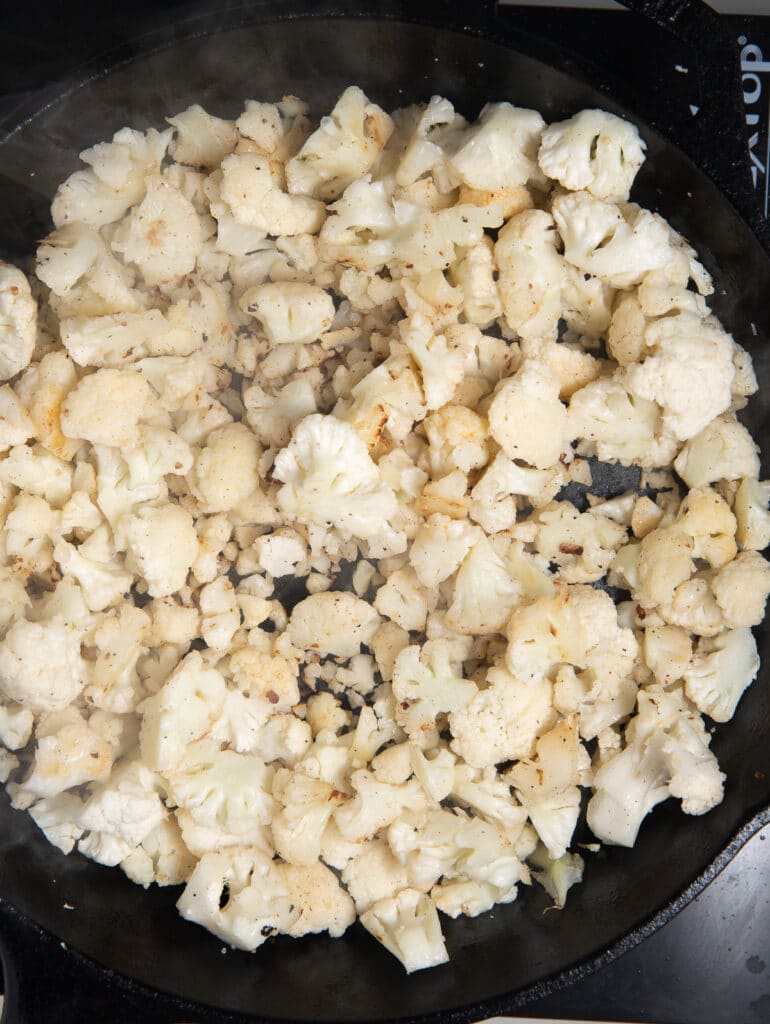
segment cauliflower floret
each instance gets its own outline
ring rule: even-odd
[[[139,422],[161,416],[162,410],[153,389],[141,375],[133,370],[121,369],[101,369],[82,379],[64,400],[61,407],[62,429],[67,437],[84,438],[93,444],[127,448],[134,443]]]
[[[755,640],[749,628],[728,629],[712,639],[701,639],[697,646],[695,656],[683,673],[686,693],[701,713],[708,715],[717,722],[725,722],[731,719],[744,692],[756,677],[760,664]]]
[[[62,401],[77,382],[77,374],[74,365],[63,351],[48,352],[38,363],[32,364],[24,373],[15,386],[15,392],[25,407],[34,425],[34,436],[48,452],[65,461],[70,461],[81,446],[81,440],[64,437],[61,429],[60,414]]]
[[[523,338],[555,338],[562,310],[561,291],[564,274],[564,261],[557,251],[554,221],[548,212],[540,210],[527,210],[510,218],[499,233],[494,252],[499,274],[498,288],[505,319],[509,327]]]
[[[4,459],[0,460],[0,481],[5,484],[10,484],[30,494],[43,498],[54,509],[60,509],[71,496],[73,473],[72,467],[40,446],[17,445],[10,450]]]
[[[735,556],[737,548],[734,538],[736,521],[727,504],[721,496],[707,487],[696,487],[688,493],[680,506],[675,523],[676,527],[686,532],[694,540],[693,558],[707,561],[712,567],[718,569],[730,562]]]
[[[143,695],[144,690],[138,676],[137,662],[148,651],[150,619],[145,611],[130,604],[126,604],[104,616],[92,635],[97,652],[95,660],[91,663],[89,677],[85,692],[86,701],[95,707],[122,714],[132,712]]]
[[[734,628],[750,627],[760,624],[764,616],[767,597],[770,592],[770,564],[756,551],[745,551],[738,554],[736,558],[720,569],[711,583],[711,589],[722,612],[727,626]]]
[[[333,938],[340,937],[356,919],[355,907],[352,899],[341,885],[336,875],[322,863],[317,861],[313,865],[297,866],[290,864],[280,865],[278,870],[294,906],[299,910],[299,917],[286,929],[286,933],[294,937],[326,931]]]
[[[71,852],[84,830],[78,821],[83,804],[82,800],[74,793],[65,792],[51,798],[45,798],[37,801],[29,809],[30,815],[50,843],[66,854]]]
[[[734,346],[731,337],[713,320],[705,321],[695,314],[685,312],[659,319],[649,324],[645,331],[645,345],[649,351],[642,363],[628,366],[625,371],[625,385],[631,393],[641,398],[657,402],[662,408],[664,429],[682,442],[692,438],[729,407],[735,370],[732,359]],[[698,402],[691,401],[692,394],[698,394]]]
[[[539,470],[519,465],[499,452],[471,492],[470,517],[476,521],[490,534],[512,527],[516,521],[517,511],[516,496],[524,497],[533,507],[538,508],[548,503],[566,482],[566,476],[560,463],[547,470]]]
[[[173,133],[171,129],[161,133],[151,128],[145,134],[126,127],[116,132],[111,143],[100,143],[80,153],[81,160],[90,165],[89,169],[76,171],[58,188],[51,207],[52,218],[57,228],[73,222],[82,222],[95,228],[120,220],[131,206],[141,200],[144,194],[146,176],[158,172]]]
[[[580,792],[577,785],[580,775],[580,758],[581,748],[576,721],[572,718],[562,721],[553,729],[541,736],[536,743],[536,758],[521,761],[508,771],[507,779],[515,788],[517,796],[526,810],[533,825],[552,858],[557,860],[567,852],[580,810]]]
[[[660,217],[631,203],[622,208],[595,198],[585,191],[559,194],[553,201],[551,211],[564,245],[564,259],[582,271],[591,274],[615,288],[627,289],[640,283],[646,272],[664,267],[672,257],[669,225]]]
[[[196,863],[196,859],[186,846],[176,819],[172,817],[164,820],[120,863],[120,867],[132,881],[146,888],[154,882],[160,886],[177,885],[186,882]]]
[[[430,897],[416,889],[404,888],[397,895],[374,903],[360,918],[361,924],[390,952],[399,959],[408,973],[446,963],[449,959],[444,942],[436,906]]]
[[[124,260],[138,267],[146,284],[152,286],[174,284],[193,270],[202,244],[201,228],[197,213],[191,202],[162,175],[147,176],[145,197],[120,225],[112,241],[112,248],[123,255]]]
[[[385,841],[381,839],[375,839],[365,845],[362,851],[349,861],[342,872],[342,880],[354,902],[359,915],[363,914],[379,901],[393,898],[409,886],[406,867],[396,859]]]
[[[93,729],[76,708],[70,706],[63,710],[46,713],[39,722],[35,734],[36,746],[31,771],[22,783],[25,790],[40,797],[52,798],[69,789],[104,778],[110,774],[113,761],[113,753],[110,745]]]
[[[174,767],[183,757],[187,744],[205,735],[222,712],[227,688],[224,678],[216,669],[207,667],[198,651],[188,654],[172,673],[157,694],[149,698],[141,705],[142,723],[140,733],[142,759],[151,768],[162,771]]]
[[[597,198],[614,202],[627,201],[633,181],[644,160],[645,146],[634,124],[603,110],[586,109],[566,120],[545,126],[538,156],[538,163],[543,173],[559,182],[564,188],[574,191],[585,189]]]
[[[688,440],[674,462],[674,468],[690,488],[702,487],[720,480],[735,480],[743,478],[757,478],[760,470],[758,447],[746,428],[733,415],[725,415],[713,420],[698,434]]]
[[[6,452],[9,448],[22,444],[36,434],[35,425],[24,406],[10,386],[4,384],[0,389],[0,452]]]
[[[322,119],[319,127],[305,142],[297,155],[287,162],[286,173],[289,191],[297,195],[312,196],[326,200],[337,199],[350,184],[370,170],[385,146],[393,130],[393,121],[380,107],[370,102],[360,88],[350,87],[343,92],[330,114]]]
[[[532,876],[546,891],[554,901],[554,905],[560,909],[565,907],[568,890],[583,879],[584,861],[578,854],[564,854],[561,858],[554,859],[550,857],[546,848],[541,843],[535,852],[529,859],[529,864],[537,870],[532,870]]]
[[[399,324],[401,339],[419,367],[425,403],[428,410],[439,409],[452,399],[457,386],[463,378],[472,350],[472,339],[467,332],[447,330],[444,334],[435,332],[433,324],[421,313],[416,313]]]
[[[300,911],[295,906],[278,865],[270,856],[253,847],[236,846],[225,851],[205,853],[195,867],[176,906],[184,919],[201,924],[233,947],[254,951],[273,933],[287,931],[299,916]]]
[[[282,191],[272,176],[270,161],[267,156],[254,153],[230,154],[222,162],[221,197],[228,205],[239,224],[258,228],[272,235],[289,236],[318,232],[324,220],[324,203],[302,195],[290,195]]]
[[[62,343],[76,364],[83,366],[120,367],[135,362],[146,356],[188,356],[203,345],[202,338],[198,338],[185,322],[175,323],[156,308],[145,311],[91,316],[72,316],[59,321]]]
[[[545,364],[528,358],[513,376],[502,383],[496,392],[488,413],[490,433],[508,458],[523,460],[542,470],[547,469],[555,464],[568,444],[567,423],[567,410],[559,399],[560,382]],[[533,422],[538,424],[538,430],[531,429]]]
[[[115,866],[136,847],[169,815],[159,795],[161,779],[137,759],[123,762],[105,781],[94,785],[80,815],[79,822],[87,834],[78,844],[79,851],[107,866]]]
[[[317,412],[317,398],[314,386],[314,377],[317,371],[314,369],[300,373],[272,396],[255,383],[244,390],[243,399],[246,410],[246,419],[259,439],[265,444],[281,448],[288,444],[295,424],[305,417]]]
[[[197,168],[201,167],[211,170],[219,166],[224,158],[234,150],[239,138],[239,133],[234,123],[211,115],[198,104],[193,104],[177,115],[166,119],[176,130],[174,138],[169,147],[169,152],[176,162]]]
[[[635,581],[632,585],[633,597],[647,609],[670,603],[678,586],[689,580],[695,569],[693,560],[695,545],[693,537],[684,530],[676,526],[655,528],[643,538],[639,546]]]
[[[135,515],[128,518],[123,527],[128,553],[127,564],[130,569],[145,579],[150,597],[164,597],[173,594],[184,586],[189,571],[198,553],[198,540],[191,514],[178,505],[169,504],[157,508],[143,507]]]
[[[451,167],[465,184],[475,189],[493,191],[525,185],[531,178],[539,178],[536,161],[537,153],[544,122],[540,114],[532,110],[517,108],[508,103],[492,103],[483,108],[476,124],[456,136],[447,148]]]
[[[270,534],[257,538],[254,545],[261,566],[271,575],[275,578],[298,573],[297,566],[305,561],[307,554],[307,546],[305,541],[297,532],[283,528]]]
[[[273,815],[270,825],[276,852],[288,863],[308,866],[314,864],[320,856],[324,832],[334,810],[348,797],[323,780],[311,778],[303,772],[280,769],[276,774],[272,791],[281,808]]]
[[[259,318],[269,341],[273,344],[309,344],[316,341],[331,326],[335,313],[333,300],[329,293],[319,287],[298,282],[284,281],[258,285],[245,292],[240,301],[241,309]]]
[[[740,483],[734,501],[733,510],[737,521],[736,540],[742,549],[762,550],[770,544],[770,514],[767,507],[770,500],[770,481],[761,481],[751,478],[745,478]]]
[[[617,550],[628,538],[625,527],[594,511],[579,512],[571,503],[556,501],[537,511],[531,519],[537,524],[535,547],[540,555],[559,566],[560,575],[567,583],[585,583],[598,580],[605,575]]]
[[[29,282],[23,273],[15,267],[0,260],[0,380],[9,380],[28,365],[32,356],[37,336],[37,305],[31,293]]]
[[[62,616],[55,616],[47,622],[39,623],[17,620],[9,629],[0,645],[0,689],[6,697],[35,712],[60,710],[72,703],[82,691],[86,676],[86,667],[81,654],[81,635],[79,630],[65,622]]]
[[[409,550],[409,560],[420,583],[425,587],[431,589],[437,587],[439,583],[451,576],[464,561],[468,552],[482,539],[482,531],[465,520],[456,520],[440,514],[435,514],[428,517],[422,526],[417,530]]]
[[[466,321],[477,325],[483,329],[492,325],[503,312],[498,288],[494,246],[492,239],[485,235],[481,241],[468,249],[459,261],[451,268],[450,277],[453,284],[460,288],[463,294],[463,311]]]
[[[335,824],[344,838],[359,843],[370,838],[396,820],[407,811],[423,811],[427,803],[425,794],[416,778],[397,786],[379,782],[371,772],[360,768],[350,775],[350,785],[355,795],[337,807],[334,812]]]
[[[197,450],[193,467],[188,476],[191,489],[200,502],[203,511],[209,513],[226,512],[236,507],[260,486],[258,464],[261,451],[256,438],[250,429],[244,423],[229,423],[211,432],[206,439],[205,445]]]
[[[370,645],[381,622],[380,616],[368,603],[348,592],[323,592],[309,596],[295,606],[291,614],[287,628],[287,634],[292,644],[300,650],[315,651],[322,655],[332,655],[348,659],[359,653],[362,644]]]
[[[447,624],[461,634],[488,634],[502,631],[512,611],[522,601],[522,588],[520,583],[514,579],[503,561],[486,538],[482,537],[473,546],[462,562],[455,580],[451,603],[447,612]]]
[[[675,454],[677,446],[674,439],[664,434],[661,413],[656,403],[631,394],[617,378],[601,378],[590,383],[576,391],[571,397],[568,416],[569,435],[578,439],[578,452],[582,455],[595,455],[602,460],[652,467],[669,463]]]
[[[424,420],[424,429],[430,445],[429,454],[431,472],[435,480],[457,469],[465,473],[484,467],[489,457],[489,446],[487,424],[483,418],[463,405],[451,404],[443,406]]]
[[[437,716],[442,713],[457,712],[466,707],[478,692],[475,683],[463,678],[452,663],[453,651],[451,641],[437,639],[428,641],[422,646],[409,646],[399,653],[394,665],[392,685],[396,702],[396,719],[408,734],[419,741],[422,734],[428,733],[435,728]]]
[[[35,716],[31,709],[14,703],[0,705],[0,744],[7,749],[13,751],[23,748],[29,740],[34,726]]]
[[[201,612],[201,636],[209,648],[219,651],[227,650],[237,629],[241,623],[241,615],[232,582],[226,575],[217,577],[200,590],[199,601]]]
[[[275,478],[283,482],[277,497],[279,507],[290,520],[308,524],[333,525],[363,539],[378,539],[384,534],[391,538],[396,553],[406,548],[406,537],[391,529],[390,522],[398,515],[398,503],[394,492],[382,481],[376,465],[353,427],[331,416],[311,415],[297,424],[291,443],[276,456],[273,470]]]
[[[76,547],[61,539],[57,540],[54,547],[54,558],[64,575],[72,576],[78,582],[88,609],[92,611],[100,611],[120,601],[131,588],[134,580],[133,574],[124,570],[119,558],[111,557],[112,546],[108,528],[103,523],[80,547]]]
[[[692,656],[692,640],[686,631],[680,627],[663,624],[656,626],[650,626],[645,629],[643,642],[644,660],[652,672],[657,682],[665,686],[669,686],[684,677]]]
[[[450,716],[450,727],[453,737],[450,748],[474,768],[490,767],[501,762],[531,756],[538,737],[553,725],[556,717],[552,703],[552,686],[546,679],[535,685],[521,682],[500,667],[487,670],[487,687],[477,692],[464,708],[454,711]]]
[[[169,796],[175,805],[184,809],[197,824],[237,836],[244,844],[258,842],[262,826],[270,822],[275,807],[271,792],[272,770],[257,756],[220,748],[219,742],[205,739],[188,745],[183,757],[164,776]]]

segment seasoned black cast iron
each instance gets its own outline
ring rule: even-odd
[[[461,5],[437,0],[424,5],[360,3],[298,3],[292,4],[207,5],[201,12],[178,7],[174,26],[148,36],[93,69],[110,74],[71,78],[69,92],[48,88],[23,98],[5,129],[17,128],[0,145],[0,257],[22,259],[48,228],[48,205],[56,184],[77,166],[76,153],[126,124],[142,129],[196,101],[218,115],[233,116],[245,98],[274,99],[289,91],[311,101],[316,114],[329,110],[342,87],[355,82],[387,109],[441,93],[473,119],[486,101],[502,99],[537,108],[550,122],[588,106],[602,106],[656,126],[642,129],[650,150],[633,197],[659,211],[692,241],[716,279],[716,309],[738,340],[752,352],[763,389],[746,419],[756,438],[765,439],[770,408],[768,234],[755,213],[748,184],[732,50],[715,16],[695,0],[661,4],[644,0],[625,3],[684,38],[701,92],[698,117],[676,110],[658,87],[654,53],[639,51],[625,76],[612,80],[590,53],[575,54],[567,38],[538,39],[524,31],[515,11],[497,13],[492,2],[459,13]],[[730,728],[717,732],[713,745],[728,779],[724,803],[705,817],[684,819],[672,800],[653,812],[634,850],[607,849],[587,858],[585,881],[571,893],[566,910],[543,915],[549,899],[540,891],[524,892],[518,902],[476,919],[444,922],[451,964],[411,977],[357,925],[338,941],[320,937],[270,942],[255,955],[221,951],[221,941],[178,918],[173,906],[178,890],[142,891],[117,871],[100,867],[75,854],[65,858],[46,843],[29,818],[0,801],[0,882],[2,945],[12,1024],[80,1020],[77,997],[59,998],[45,1011],[35,981],[46,968],[31,956],[19,956],[21,919],[14,908],[102,966],[151,987],[211,1007],[208,1019],[371,1021],[423,1017],[460,1022],[511,1010],[631,945],[676,910],[724,861],[723,851],[756,828],[770,799],[770,645],[766,628],[758,630],[764,675],[746,696]],[[117,1021],[120,1001],[131,986],[105,973],[106,1017]],[[124,13],[125,38],[135,38],[153,23],[130,24]],[[627,13],[629,30],[644,39],[644,20]],[[100,8],[102,19],[119,17]]]

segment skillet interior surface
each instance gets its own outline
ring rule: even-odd
[[[565,911],[545,913],[549,900],[540,890],[524,892],[518,902],[476,919],[443,920],[451,964],[406,979],[399,965],[356,925],[340,941],[319,937],[269,942],[254,956],[231,951],[221,955],[221,941],[178,918],[173,906],[179,890],[140,890],[116,870],[102,868],[75,854],[65,857],[48,845],[27,816],[11,811],[4,796],[0,808],[0,895],[76,949],[117,972],[181,997],[265,1018],[319,1020],[376,1020],[437,1014],[523,989],[601,953],[674,899],[703,871],[740,827],[770,796],[770,692],[766,672],[747,694],[731,726],[716,733],[713,746],[728,778],[724,803],[704,818],[684,818],[672,800],[658,808],[644,826],[635,850],[607,849],[588,857],[584,883],[572,891]],[[78,165],[76,152],[125,125],[144,129],[196,101],[220,117],[236,114],[245,98],[275,100],[288,91],[311,101],[315,115],[328,111],[344,86],[355,82],[387,109],[440,94],[450,97],[464,114],[474,118],[485,101],[502,99],[538,109],[551,121],[589,105],[618,110],[607,97],[563,73],[495,43],[455,32],[396,22],[312,19],[245,27],[182,42],[88,82],[36,116],[0,145],[0,257],[22,259],[49,227],[48,206],[56,185]],[[633,197],[663,214],[693,242],[716,281],[715,308],[737,340],[752,352],[761,385],[770,385],[768,360],[770,265],[759,244],[711,182],[662,137],[643,130],[650,152]],[[770,402],[760,394],[746,420],[758,440],[767,437]],[[770,664],[766,628],[757,631],[761,657]]]

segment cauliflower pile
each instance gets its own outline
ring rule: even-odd
[[[703,814],[722,800],[724,777],[710,748],[711,722],[728,722],[760,665],[751,628],[763,618],[770,568],[759,552],[770,542],[769,482],[760,482],[758,448],[736,415],[757,387],[749,357],[708,311],[709,278],[690,247],[662,218],[628,200],[645,148],[632,124],[593,109],[547,127],[537,112],[492,102],[471,125],[442,97],[388,114],[353,86],[315,129],[299,99],[249,103],[234,122],[190,106],[161,131],[124,130],[88,150],[52,201],[53,232],[39,244],[34,276],[0,263],[0,695],[0,768],[14,807],[27,810],[52,844],[122,869],[137,884],[184,885],[178,910],[232,946],[253,951],[274,934],[342,933],[357,919],[411,972],[447,961],[439,915],[480,915],[536,879],[560,907],[584,868],[572,846],[585,788],[589,828],[600,842],[631,846],[647,812],[670,796],[689,814]],[[636,468],[638,488],[593,494],[596,461]]]

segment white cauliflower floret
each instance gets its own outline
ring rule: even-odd
[[[121,224],[112,242],[112,248],[123,255],[124,260],[137,266],[146,284],[152,286],[173,284],[193,270],[202,244],[201,228],[197,213],[191,202],[162,175],[147,176],[145,197]]]
[[[142,720],[140,739],[143,760],[148,766],[161,771],[174,767],[183,757],[187,744],[205,735],[222,712],[227,688],[224,678],[216,669],[207,667],[198,652],[189,653],[171,674],[159,692],[145,701],[141,706]]]
[[[664,434],[661,413],[657,404],[629,392],[620,380],[613,378],[601,378],[590,383],[576,391],[571,397],[568,416],[569,434],[578,440],[578,452],[582,455],[595,455],[602,460],[652,467],[669,463],[676,451],[676,441]]]
[[[381,839],[375,839],[365,845],[362,851],[349,861],[342,872],[342,880],[354,902],[359,915],[363,914],[379,901],[392,898],[409,886],[406,868],[394,856],[386,842]]]
[[[23,273],[15,267],[0,260],[0,380],[9,380],[26,367],[31,359],[37,336],[37,304],[31,293],[29,282]]]
[[[546,679],[534,686],[520,681],[500,667],[487,670],[487,688],[478,691],[466,706],[450,715],[450,726],[453,736],[451,747],[467,764],[477,768],[489,767],[502,762],[533,755],[536,739],[555,723],[555,714],[552,703],[552,686]]]
[[[538,470],[520,465],[499,452],[471,492],[472,501],[469,513],[471,518],[478,522],[488,533],[494,533],[512,527],[516,521],[517,511],[516,496],[525,497],[533,507],[538,508],[548,503],[567,481],[562,465],[558,464],[547,470]]]
[[[139,373],[125,369],[100,369],[85,378],[67,395],[62,404],[62,429],[67,437],[84,438],[93,444],[127,448],[134,443],[139,421],[162,416],[162,410],[153,389]]]
[[[550,562],[558,564],[560,577],[568,583],[586,583],[598,580],[606,574],[616,550],[627,540],[627,532],[624,526],[594,511],[579,512],[570,502],[556,501],[538,510],[531,519],[538,525],[534,544],[538,553]]]
[[[687,494],[680,506],[675,523],[676,527],[686,532],[694,540],[693,558],[707,561],[712,568],[719,569],[735,558],[737,548],[734,537],[736,521],[726,502],[719,494],[707,487],[696,487]]]
[[[54,547],[54,557],[63,574],[74,577],[81,589],[88,609],[92,611],[100,611],[120,601],[131,588],[134,578],[131,572],[125,571],[120,560],[110,554],[113,550],[108,528],[103,524],[92,533],[87,542],[76,547],[61,539],[57,540]]]
[[[88,834],[77,844],[80,852],[107,866],[115,866],[169,815],[159,795],[162,780],[138,760],[129,760],[122,763],[106,781],[94,785],[80,815],[79,822]]]
[[[31,736],[35,721],[35,715],[31,709],[14,703],[0,705],[0,744],[7,749],[12,751],[20,749],[26,745]]]
[[[332,938],[339,938],[356,919],[355,907],[352,899],[341,885],[335,873],[317,860],[313,865],[297,866],[290,864],[280,865],[278,870],[294,906],[299,912],[297,920],[286,929],[286,933],[293,937],[327,931]]]
[[[260,565],[271,575],[276,578],[297,573],[295,568],[307,558],[307,545],[303,538],[296,532],[286,529],[282,529],[256,539],[254,546]]]
[[[664,267],[673,256],[669,227],[663,219],[649,211],[630,204],[622,208],[593,197],[586,191],[559,194],[553,201],[551,211],[564,245],[564,259],[580,270],[593,275],[615,288],[629,288],[640,283],[647,272]]]
[[[755,640],[749,628],[728,629],[712,639],[701,639],[698,643],[694,658],[683,673],[686,693],[700,711],[718,722],[725,722],[731,719],[742,696],[746,689],[756,677],[760,664]]]
[[[220,748],[220,743],[205,739],[188,745],[182,758],[164,776],[169,796],[175,805],[186,810],[197,824],[239,837],[244,844],[258,841],[261,831],[260,826],[270,823],[275,804],[271,795],[272,769],[268,768],[260,757]]]
[[[201,637],[212,650],[225,651],[231,643],[233,636],[241,623],[241,615],[232,581],[225,575],[220,575],[200,589],[199,600],[201,615]]]
[[[380,107],[370,102],[360,88],[350,87],[343,92],[330,114],[322,119],[319,127],[305,142],[297,155],[287,162],[286,173],[289,191],[297,195],[312,196],[326,200],[338,198],[349,185],[370,170],[385,146],[393,130],[392,120]]]
[[[664,624],[645,628],[643,646],[645,664],[649,667],[658,683],[668,686],[683,678],[692,658],[692,641],[688,633],[680,627]]]
[[[205,444],[195,453],[195,461],[189,476],[189,483],[204,512],[211,513],[231,511],[259,487],[259,476],[258,463],[261,452],[258,441],[250,429],[244,423],[229,423],[211,432],[206,439]]]
[[[712,420],[700,433],[688,440],[674,462],[674,468],[689,487],[702,487],[720,480],[733,480],[758,477],[760,468],[758,447],[746,428],[733,415],[725,415]]]
[[[195,867],[176,906],[184,919],[201,924],[233,947],[254,951],[272,934],[287,931],[299,916],[299,910],[294,905],[277,863],[268,855],[255,848],[235,846],[225,851],[205,853]]]
[[[104,778],[110,774],[113,762],[113,753],[110,746],[90,725],[76,708],[70,706],[61,711],[49,712],[43,716],[38,724],[35,735],[36,742],[34,759],[30,772],[22,783],[24,789],[40,797],[51,798],[66,790]]]
[[[503,312],[497,282],[497,266],[495,260],[494,243],[486,234],[481,241],[470,248],[451,269],[451,280],[463,292],[463,312],[467,321],[477,325],[483,329],[491,325]]]
[[[666,691],[656,688],[638,693],[638,713],[627,730],[627,747],[601,766],[594,776],[594,794],[588,805],[587,821],[594,834],[603,841],[624,846],[633,846],[643,818],[657,803],[671,795],[681,798],[684,813],[702,814],[721,801],[724,778],[708,745],[710,737],[697,713],[690,710],[680,690]]]
[[[451,576],[465,559],[469,551],[482,538],[482,531],[465,520],[456,520],[440,514],[435,514],[428,517],[422,526],[418,528],[409,550],[409,560],[420,583],[427,588],[436,588],[439,583]]]
[[[538,147],[544,124],[542,117],[536,111],[515,107],[508,103],[491,103],[482,109],[477,123],[455,137],[448,149],[450,166],[465,184],[475,189],[495,191],[524,185],[532,178],[539,178],[536,161]]]
[[[348,797],[323,780],[311,778],[303,772],[280,769],[276,774],[273,786],[273,793],[279,806],[270,823],[272,836],[276,851],[281,858],[289,863],[300,865],[313,865],[320,857],[324,832],[334,810]]]
[[[449,961],[435,904],[430,897],[416,889],[405,888],[395,896],[375,902],[360,918],[361,924],[390,952],[401,961],[407,973],[435,966]]]
[[[41,497],[54,509],[60,509],[71,496],[73,472],[72,467],[49,452],[41,446],[17,445],[10,450],[5,458],[0,461],[0,481],[6,484],[10,484],[30,494]]]
[[[503,629],[513,609],[522,601],[522,585],[514,579],[503,561],[486,538],[482,537],[475,544],[463,560],[455,580],[451,603],[447,612],[447,624],[459,633],[472,635],[495,633]]]
[[[736,493],[733,509],[737,521],[736,540],[742,549],[762,550],[770,544],[770,513],[767,507],[770,500],[770,481],[761,481],[751,478],[745,478],[741,482]]]
[[[142,312],[110,313],[97,316],[72,316],[59,321],[62,343],[76,364],[83,366],[98,366],[119,367],[136,362],[146,356],[159,357],[188,356],[204,344],[184,321],[176,324],[159,310],[151,309]]]
[[[427,409],[438,409],[451,400],[457,386],[464,376],[470,352],[469,338],[462,332],[448,330],[445,334],[437,333],[429,320],[422,313],[416,313],[398,325],[403,343],[414,358],[420,370],[423,392]]]
[[[243,391],[243,400],[246,410],[246,419],[260,440],[265,444],[281,448],[288,444],[294,427],[297,422],[307,416],[317,412],[317,401],[313,377],[315,369],[299,374],[292,379],[273,396],[254,383]]]
[[[455,769],[451,794],[458,802],[471,808],[473,812],[489,822],[498,826],[503,833],[512,843],[516,843],[522,835],[527,819],[526,810],[518,802],[512,793],[510,785],[491,766],[479,771],[469,765],[458,764]],[[530,751],[534,753],[534,740]]]
[[[86,676],[86,667],[81,654],[81,633],[58,616],[41,624],[18,619],[9,629],[0,645],[0,689],[6,697],[35,712],[60,710],[72,703],[82,691]]]
[[[472,681],[464,679],[452,663],[453,649],[450,641],[438,639],[428,641],[421,647],[415,645],[405,648],[397,657],[394,666],[392,683],[394,696],[398,702],[396,706],[396,719],[409,734],[419,741],[421,735],[435,728],[437,716],[442,713],[458,712],[469,704],[477,692],[477,686]]]
[[[536,746],[536,758],[521,761],[508,771],[507,779],[515,788],[517,796],[525,808],[537,832],[552,858],[558,859],[567,852],[580,810],[579,769],[581,748],[575,719],[564,719],[561,723],[538,739]]]
[[[616,607],[608,594],[586,585],[570,585],[552,598],[541,598],[530,605],[514,611],[507,627],[508,643],[505,663],[512,674],[523,681],[538,682],[560,664],[571,664],[577,668],[590,670],[607,681],[618,680],[630,674],[638,649],[632,630],[620,627]]]
[[[161,133],[152,128],[143,133],[124,127],[114,135],[112,142],[100,143],[80,153],[81,160],[90,165],[89,169],[76,171],[58,188],[51,207],[52,220],[57,227],[74,222],[82,222],[95,228],[120,220],[130,207],[141,200],[144,194],[146,176],[158,172],[173,133],[170,129]]]
[[[232,152],[238,142],[239,134],[235,124],[231,121],[221,119],[208,113],[199,104],[193,104],[177,115],[167,118],[167,122],[175,128],[174,138],[169,147],[169,152],[176,162],[197,168],[201,167],[211,170],[219,166],[225,156]]]
[[[745,551],[738,554],[736,558],[720,569],[711,583],[711,589],[722,612],[727,625],[733,628],[751,627],[760,624],[764,616],[767,597],[770,592],[770,564],[756,551]]]
[[[153,883],[163,886],[183,884],[188,878],[194,867],[197,860],[187,848],[182,837],[181,830],[175,818],[171,817],[164,820],[120,863],[120,867],[132,881],[146,888]]]
[[[164,597],[173,594],[184,586],[189,571],[198,553],[198,538],[190,513],[178,505],[169,504],[156,508],[143,506],[136,515],[128,518],[123,527],[128,552],[127,565],[146,581],[149,595],[153,597]]]
[[[334,810],[334,820],[343,838],[357,842],[367,840],[399,818],[405,811],[423,811],[427,805],[426,797],[418,781],[414,779],[401,785],[391,785],[379,782],[371,772],[360,768],[350,775],[350,785],[355,795]]]
[[[315,341],[331,327],[335,311],[331,294],[316,286],[297,282],[287,281],[257,285],[245,292],[240,301],[241,309],[259,318],[267,337],[272,344],[308,344]]]
[[[90,673],[85,693],[86,701],[96,707],[122,714],[133,711],[144,692],[138,675],[137,662],[148,650],[150,619],[146,612],[130,604],[124,604],[119,609],[106,614],[93,632],[93,643],[97,650],[96,657],[90,666]]]
[[[292,611],[287,628],[287,634],[292,644],[300,650],[313,651],[326,655],[349,658],[359,653],[362,644],[370,645],[381,622],[380,616],[368,603],[348,592],[333,591],[313,594],[297,604]]]
[[[579,855],[566,853],[562,857],[555,859],[550,857],[546,848],[541,843],[538,848],[529,859],[529,864],[533,867],[532,876],[546,891],[554,901],[554,905],[560,909],[565,907],[568,890],[583,879],[584,861]]]
[[[556,233],[553,218],[544,210],[527,210],[510,218],[499,233],[494,252],[499,274],[498,288],[505,319],[509,327],[523,338],[555,338],[562,309],[561,290],[564,277],[564,262],[556,248]]]
[[[222,162],[221,196],[231,210],[236,221],[240,224],[257,228],[272,235],[289,236],[318,232],[324,220],[324,203],[302,195],[290,195],[282,191],[272,176],[269,157],[254,153],[230,154]]]
[[[641,398],[657,402],[662,407],[664,428],[682,442],[692,438],[729,407],[735,370],[732,359],[734,346],[731,337],[713,320],[704,321],[694,313],[681,313],[674,316],[664,317],[649,324],[645,332],[645,345],[649,351],[642,363],[628,366],[625,372],[625,385],[630,392]],[[692,394],[698,394],[698,402],[692,402]]]
[[[670,603],[678,586],[689,580],[695,569],[693,560],[695,544],[693,537],[684,530],[676,526],[655,528],[643,538],[638,549],[638,559],[636,569],[636,579],[632,584],[633,597],[647,609]]]
[[[74,365],[63,351],[54,351],[46,354],[39,363],[32,364],[25,372],[15,386],[15,392],[24,405],[34,424],[36,438],[49,453],[65,461],[70,461],[81,445],[81,440],[63,437],[60,420],[61,404],[65,396],[77,384],[77,375]]]
[[[398,515],[398,503],[392,489],[383,483],[376,465],[353,427],[331,416],[311,415],[298,423],[288,447],[279,452],[274,464],[274,477],[284,483],[278,493],[278,506],[290,520],[303,523],[323,525],[331,524],[360,538],[373,540],[384,534],[392,535],[397,551],[405,550],[406,539],[390,529],[389,522]]]
[[[558,181],[564,188],[574,191],[585,189],[597,198],[614,202],[627,201],[633,181],[644,160],[645,146],[634,124],[603,110],[586,109],[566,120],[546,126],[543,132],[538,161],[541,171],[549,177]]]
[[[430,445],[429,454],[431,473],[436,480],[458,468],[465,473],[484,467],[489,457],[489,442],[487,424],[483,418],[463,405],[449,404],[435,411],[424,420],[424,429]]]
[[[83,803],[76,794],[65,792],[51,798],[46,798],[36,801],[29,809],[30,815],[50,843],[66,854],[71,852],[84,830],[78,822]]]
[[[568,444],[567,427],[567,410],[559,399],[560,383],[546,365],[536,360],[527,359],[512,377],[504,381],[496,392],[488,413],[490,433],[508,458],[524,460],[539,469],[547,469],[555,464]],[[537,430],[531,429],[536,422]]]
[[[4,452],[17,445],[21,445],[36,434],[35,425],[24,406],[10,386],[4,384],[0,389],[0,452]]]

